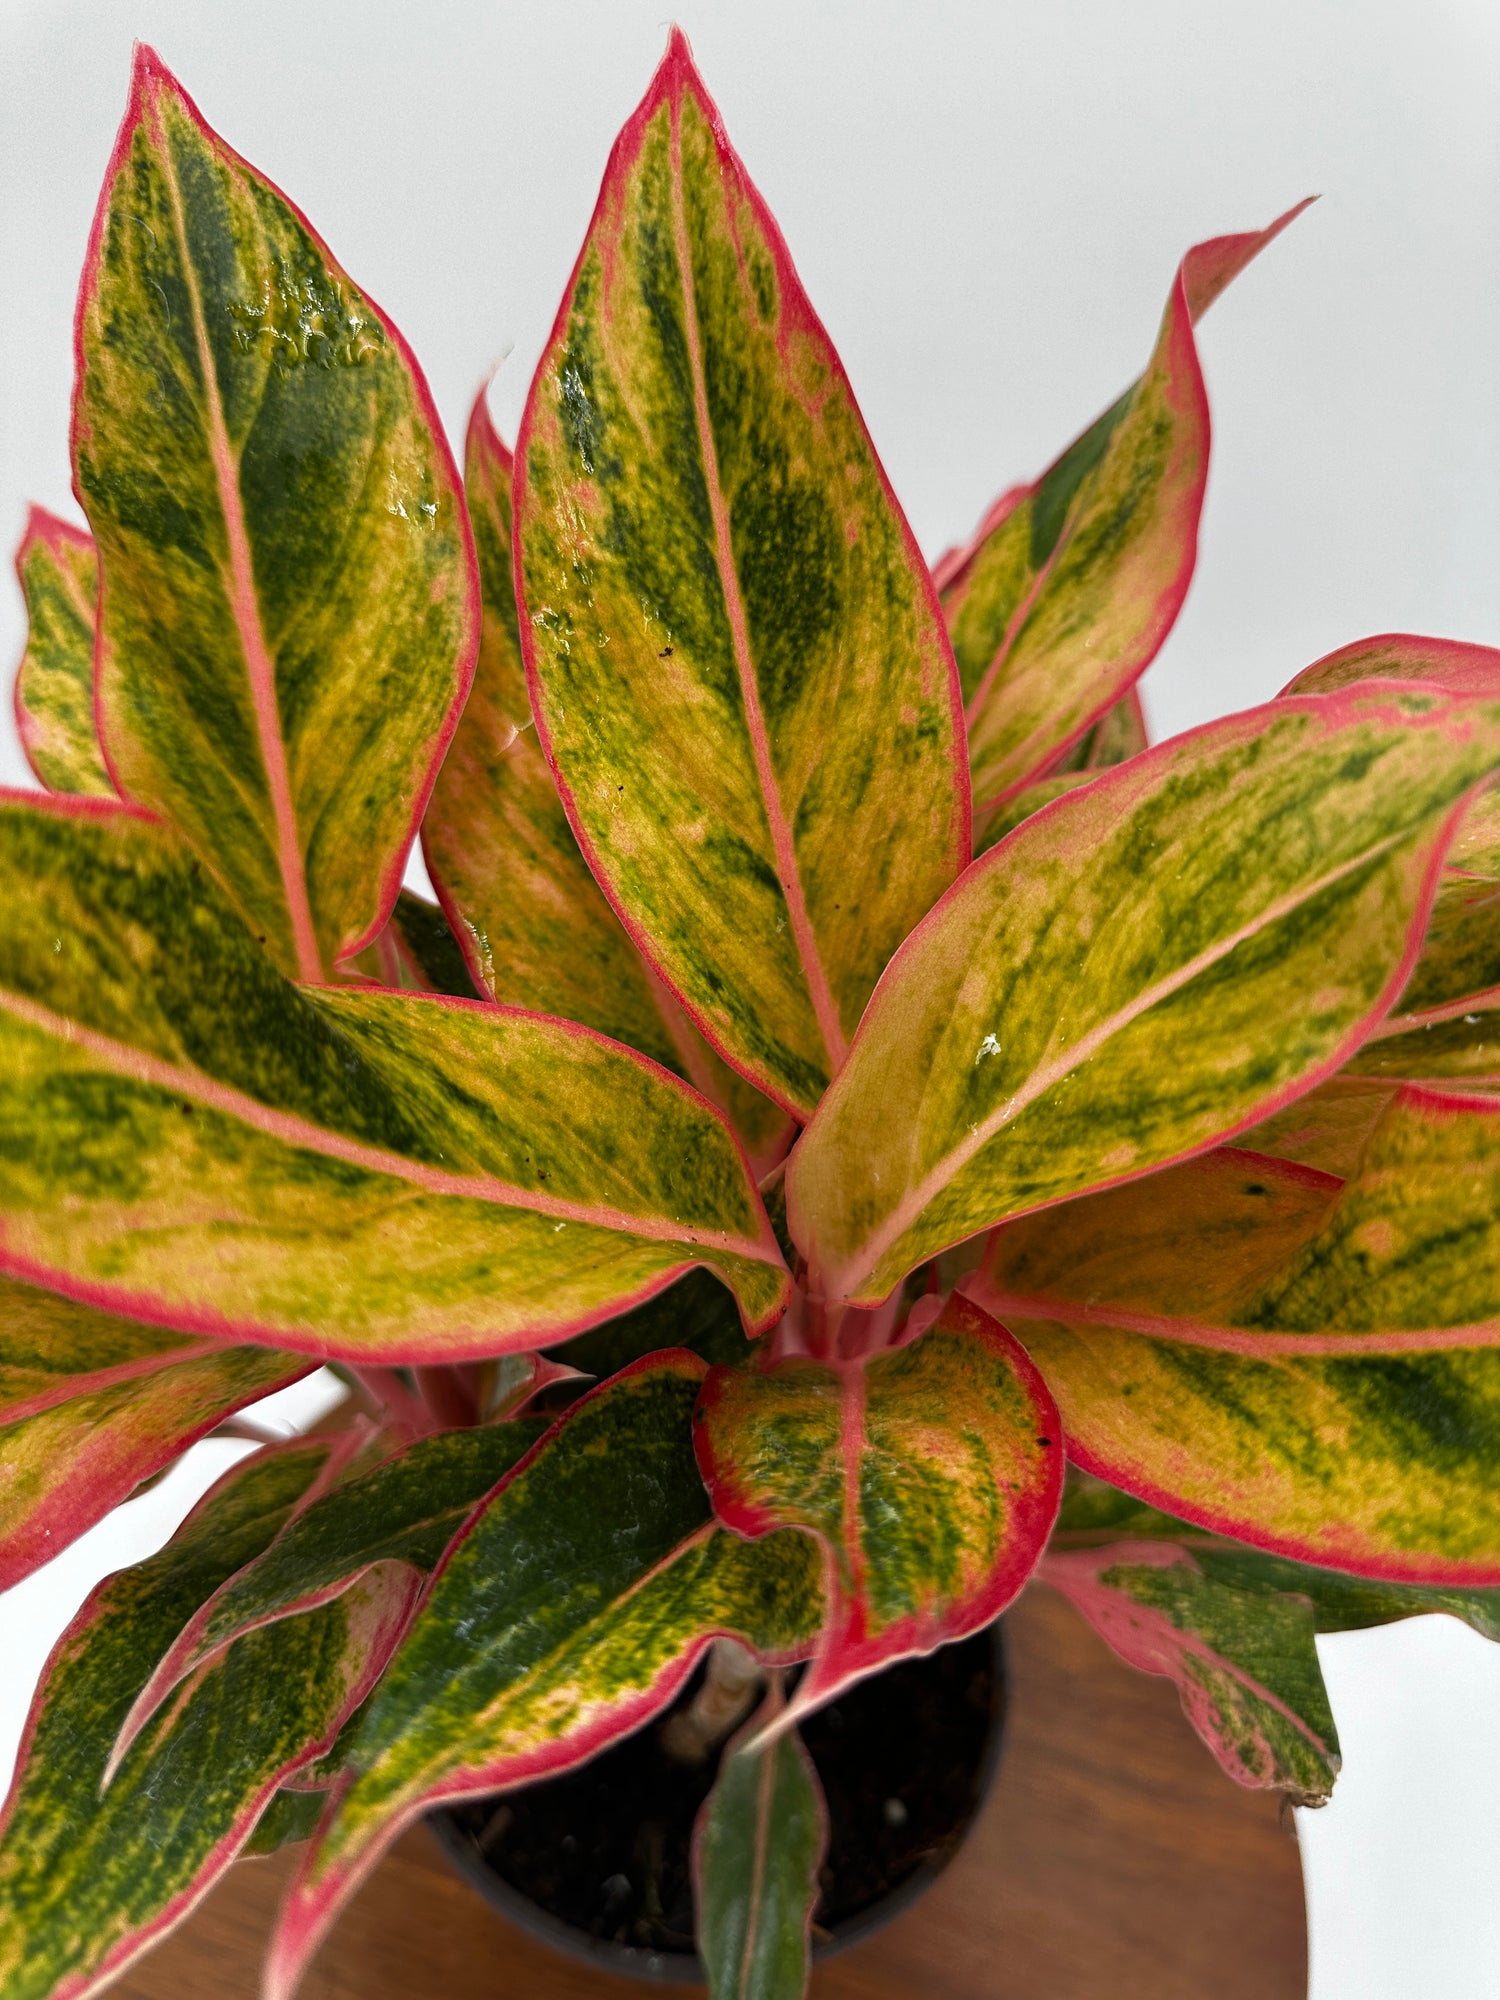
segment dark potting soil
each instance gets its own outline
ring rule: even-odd
[[[959,1845],[981,1801],[991,1734],[1000,1727],[1004,1693],[993,1639],[984,1633],[863,1681],[807,1721],[802,1732],[827,1798],[830,1832],[814,1935],[834,1933],[923,1871],[936,1872]],[[664,1953],[687,1953],[694,1948],[690,1848],[694,1820],[714,1780],[717,1758],[693,1768],[669,1759],[659,1746],[659,1720],[572,1773],[449,1810],[450,1822],[466,1833],[491,1870],[520,1894],[570,1927],[595,1937]],[[691,1700],[702,1671],[678,1702]]]

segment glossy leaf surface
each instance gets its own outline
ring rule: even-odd
[[[474,1506],[520,1458],[547,1426],[536,1419],[441,1433],[419,1440],[361,1475],[340,1483],[293,1518],[268,1548],[227,1580],[195,1613],[164,1654],[122,1728],[119,1756],[174,1688],[249,1631],[330,1601],[379,1564],[403,1564],[419,1576],[430,1573]]]
[[[824,1362],[792,1356],[764,1370],[713,1369],[705,1385],[694,1424],[699,1464],[720,1521],[752,1538],[789,1525],[815,1532],[828,1554],[830,1613],[820,1646],[787,1712],[798,1715],[828,1699],[842,1686],[903,1656],[926,1652],[987,1625],[1019,1591],[1042,1550],[1059,1502],[1064,1467],[1056,1413],[1043,1381],[1012,1336],[970,1301],[955,1295],[930,1329],[910,1344],[858,1361]]]
[[[809,1652],[823,1611],[817,1547],[808,1537],[788,1532],[750,1545],[716,1527],[694,1463],[690,1419],[705,1365],[683,1351],[651,1357],[578,1401],[500,1487],[448,1553],[425,1604],[363,1719],[349,1751],[352,1771],[292,1892],[268,1967],[267,2000],[286,1997],[340,1903],[405,1823],[431,1803],[497,1789],[579,1763],[669,1703],[713,1634],[731,1632],[772,1662]]]
[[[325,1448],[301,1443],[255,1455],[221,1481],[160,1554],[98,1585],[53,1652],[35,1701],[0,1836],[0,1985],[9,2000],[75,2000],[107,1983],[186,1914],[233,1858],[285,1774],[327,1750],[346,1714],[364,1695],[394,1636],[385,1604],[354,1594],[299,1621],[253,1635],[233,1650],[133,1751],[101,1799],[101,1775],[121,1718],[164,1645],[207,1594],[267,1543],[318,1473]]]
[[[216,1351],[76,1396],[0,1428],[0,1590],[6,1589],[55,1556],[131,1494],[134,1489],[234,1411],[308,1373],[309,1362],[264,1348],[219,1346]]]
[[[796,1730],[777,1732],[770,1744],[751,1740],[777,1725],[785,1701],[778,1688],[771,1689],[756,1715],[724,1749],[714,1787],[700,1812],[693,1839],[695,1942],[707,1971],[710,2000],[795,2000],[804,1992],[809,1968],[811,1919],[820,1893],[819,1872],[827,1842],[826,1810],[816,1772]]]
[[[1112,1649],[1132,1667],[1173,1680],[1190,1723],[1231,1778],[1246,1786],[1283,1789],[1300,1805],[1318,1805],[1330,1798],[1340,1762],[1336,1730],[1316,1652],[1314,1610],[1307,1597],[1257,1588],[1250,1552],[1237,1564],[1234,1551],[1201,1551],[1154,1541],[1125,1541],[1094,1550],[1048,1553],[1038,1576],[1064,1593]],[[1248,1582],[1238,1574],[1244,1565],[1252,1568]]]
[[[285,197],[213,134],[152,51],[140,49],[128,107],[99,207],[79,306],[74,448],[76,482],[98,544],[103,584],[97,694],[106,755],[124,793],[176,824],[212,869],[284,972],[315,981],[377,934],[395,899],[408,847],[471,674],[477,635],[477,593],[459,483],[425,384],[398,333],[342,270]]]
[[[1192,575],[1209,453],[1209,410],[1192,329],[1195,320],[1229,280],[1302,211],[1303,203],[1261,232],[1213,240],[1189,252],[1176,276],[1152,359],[1140,379],[1079,437],[1034,485],[1013,488],[991,509],[969,546],[940,566],[943,604],[962,681],[976,811],[990,808],[1037,777],[1119,701],[1154,656],[1176,618]]]
[[[112,796],[114,791],[99,745],[94,722],[93,675],[98,565],[91,537],[34,505],[15,561],[26,604],[29,634],[14,688],[14,711],[20,742],[35,775],[49,791]]]
[[[11,890],[0,918],[0,1121],[7,1136],[0,1176],[3,1265],[92,1302],[153,1320],[325,1354],[439,1362],[546,1343],[621,1309],[700,1261],[725,1276],[753,1327],[776,1313],[788,1283],[779,1252],[733,1137],[703,1101],[645,1061],[570,1024],[457,1001],[354,989],[299,991],[281,979],[212,882],[164,829],[121,807],[0,798],[0,855]]]
[[[874,1305],[918,1262],[1003,1218],[1137,1175],[1241,1131],[1330,1074],[1356,1049],[1405,983],[1426,923],[1445,847],[1466,795],[1500,760],[1500,710],[1395,689],[1273,703],[1174,739],[1044,808],[973,866],[901,950],[868,1010],[849,1060],[790,1160],[788,1216],[817,1296]]]
[[[515,462],[522,636],[538,726],[583,851],[631,934],[707,1037],[770,1095],[805,1118],[829,1079],[886,959],[967,858],[969,831],[956,677],[929,575],[883,474],[837,358],[800,285],[779,232],[727,140],[678,32],[612,154],[595,216],[531,392]]]
[[[472,977],[485,997],[579,1022],[639,1050],[692,1083],[730,1115],[753,1157],[773,1153],[787,1117],[712,1052],[641,957],[595,880],[578,846],[533,722],[518,629],[513,579],[511,457],[493,428],[482,393],[470,417],[465,476],[482,582],[483,634],[475,682],[424,820],[423,844],[429,870],[464,945]]]

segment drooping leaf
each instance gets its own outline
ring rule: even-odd
[[[882,472],[836,355],[802,290],[779,232],[730,145],[678,31],[663,64],[612,152],[595,216],[529,399],[515,461],[522,636],[536,721],[581,847],[632,937],[711,1042],[774,1099],[806,1118],[837,1065],[875,981],[897,944],[967,859],[969,831],[957,681],[930,577]]]
[[[1174,1681],[1187,1718],[1231,1778],[1246,1786],[1284,1790],[1300,1805],[1321,1805],[1331,1796],[1340,1761],[1336,1730],[1317,1656],[1313,1607],[1306,1597],[1242,1586],[1231,1557],[1228,1575],[1212,1555],[1162,1542],[1126,1541],[1095,1550],[1049,1553],[1037,1574],[1062,1592],[1127,1664]]]
[[[801,2000],[809,1970],[811,1920],[820,1894],[819,1873],[827,1841],[827,1814],[816,1772],[796,1730],[779,1730],[770,1743],[752,1741],[777,1725],[785,1702],[778,1683],[773,1685],[755,1716],[724,1749],[713,1789],[700,1812],[692,1837],[696,1944],[708,1975],[709,2000]]]
[[[269,1541],[323,1464],[327,1447],[302,1442],[257,1454],[226,1476],[158,1555],[101,1583],[57,1644],[35,1699],[0,1835],[0,1986],[9,2000],[78,2000],[106,1983],[186,1915],[233,1858],[285,1775],[324,1752],[381,1667],[405,1608],[357,1591],[306,1618],[252,1635],[228,1654],[134,1750],[101,1798],[101,1775],[121,1718],[164,1645],[207,1594]]]
[[[312,1365],[302,1358],[259,1347],[218,1346],[211,1352],[92,1390],[0,1428],[0,1592],[50,1560],[214,1426],[246,1404],[303,1377]]]
[[[1176,276],[1153,357],[1140,379],[1077,439],[1035,484],[1014,487],[991,509],[970,544],[947,558],[939,570],[943,603],[964,693],[976,817],[1039,777],[1118,704],[1155,655],[1177,616],[1192,574],[1209,455],[1209,416],[1192,325],[1227,282],[1300,213],[1305,201],[1262,231],[1212,240],[1189,251]]]
[[[1500,1344],[1500,1100],[1406,1087],[1388,1103],[1349,1181],[1237,1149],[1221,1149],[1142,1180],[1020,1219],[993,1233],[982,1270],[964,1288],[1026,1341],[1033,1319],[1106,1327],[1253,1355],[1397,1352]]]
[[[356,989],[299,990],[283,981],[212,882],[166,829],[121,806],[0,796],[0,859],[10,891],[0,915],[0,1266],[105,1307],[184,1327],[358,1360],[445,1361],[546,1344],[637,1301],[697,1262],[722,1274],[755,1329],[778,1312],[789,1280],[743,1159],[722,1121],[692,1093],[633,1053],[571,1025],[463,1001]]]
[[[351,961],[352,968],[378,984],[401,990],[434,993],[475,1000],[484,997],[470,976],[463,954],[441,911],[403,887],[387,923],[373,943]]]
[[[406,1822],[430,1804],[498,1789],[577,1764],[669,1703],[713,1635],[731,1632],[773,1664],[807,1654],[823,1612],[816,1544],[795,1532],[748,1544],[715,1525],[693,1458],[690,1417],[705,1365],[690,1354],[670,1351],[650,1357],[580,1400],[497,1490],[450,1549],[416,1620],[366,1712],[349,1750],[351,1771],[292,1890],[266,1970],[267,2000],[284,2000],[344,1899]]]
[[[122,1757],[173,1689],[249,1631],[330,1602],[378,1565],[399,1563],[424,1576],[431,1572],[473,1508],[547,1428],[545,1421],[533,1419],[434,1434],[416,1441],[357,1477],[344,1480],[291,1519],[272,1543],[205,1600],[165,1652],[123,1724],[114,1757]]]
[[[11,1424],[57,1404],[188,1360],[222,1352],[222,1343],[102,1312],[15,1279],[0,1278],[0,1424]]]
[[[786,1116],[708,1048],[659,979],[649,971],[589,870],[576,841],[533,723],[519,636],[513,579],[511,457],[496,433],[481,392],[469,423],[465,478],[482,582],[483,634],[475,682],[423,823],[423,845],[429,871],[465,947],[472,976],[487,998],[580,1022],[643,1052],[692,1083],[730,1115],[753,1158],[770,1159],[788,1138]]]
[[[405,343],[276,188],[215,136],[152,51],[140,47],[127,110],[98,211],[80,302],[74,437],[76,483],[98,545],[103,587],[97,698],[107,756],[124,792],[184,832],[285,972],[315,982],[376,936],[394,903],[410,842],[470,678],[478,634],[477,584],[458,479],[426,386]]]
[[[32,506],[15,564],[26,603],[29,635],[14,687],[14,712],[21,745],[37,778],[51,791],[110,796],[115,792],[99,746],[94,717],[93,674],[98,564],[91,537],[41,508]]]
[[[992,1621],[1025,1583],[1051,1528],[1061,1494],[1063,1459],[1055,1410],[1044,1383],[1017,1342],[970,1300],[955,1294],[929,1331],[910,1344],[854,1361],[781,1360],[761,1371],[716,1367],[707,1379],[694,1421],[699,1465],[720,1521],[752,1538],[794,1525],[816,1533],[828,1554],[830,1612],[818,1649],[787,1711],[789,1718],[815,1707],[851,1681],[898,1659],[964,1636]]]
[[[868,1009],[849,1059],[792,1156],[787,1173],[789,1223],[812,1269],[811,1290],[831,1303],[876,1304],[918,1262],[1001,1219],[1146,1172],[1251,1126],[1330,1074],[1360,1045],[1405,983],[1427,920],[1444,850],[1467,793],[1500,763],[1500,707],[1457,702],[1419,690],[1361,691],[1272,704],[1189,733],[1131,760],[1025,822],[967,872],[902,949]]]

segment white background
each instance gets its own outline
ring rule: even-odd
[[[842,354],[892,478],[929,555],[964,533],[999,488],[1040,468],[1144,363],[1177,258],[1194,239],[1262,224],[1307,191],[1325,196],[1215,307],[1200,336],[1214,405],[1215,453],[1198,580],[1145,689],[1160,734],[1267,697],[1319,652],[1373,630],[1416,630],[1500,642],[1500,0],[1041,0],[993,5],[680,0],[698,59]],[[0,538],[17,539],[28,497],[69,512],[66,437],[72,298],[97,189],[123,103],[132,36],[151,39],[228,139],[285,186],[417,348],[455,440],[479,379],[508,350],[492,401],[507,436],[586,223],[610,139],[644,88],[665,39],[661,1],[311,0],[0,0]],[[1500,1970],[1500,1651],[1443,1619],[1323,1644],[1347,1766],[1334,1805],[1301,1821],[1310,1900],[1314,2000],[1495,2000]],[[186,1503],[196,1465],[0,1608],[0,1765],[48,1636],[99,1569],[140,1553]],[[0,593],[0,658],[17,657],[23,627],[16,592]],[[9,734],[0,743],[0,780],[28,781]]]

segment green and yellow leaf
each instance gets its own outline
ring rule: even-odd
[[[588,864],[645,956],[708,1039],[761,1089],[803,1119],[818,1102],[890,954],[967,858],[969,830],[957,680],[931,580],[878,462],[837,357],[802,290],[779,232],[728,141],[678,31],[663,64],[612,153],[594,219],[527,404],[515,467],[522,638],[538,729]]]
[[[217,1346],[214,1351],[92,1390],[0,1427],[0,1592],[50,1560],[198,1439],[241,1407],[306,1375],[311,1364],[302,1358],[259,1347]]]
[[[769,1166],[791,1136],[786,1115],[725,1064],[703,1041],[661,982],[644,963],[582,857],[533,722],[518,628],[513,578],[511,456],[495,432],[482,392],[470,414],[465,479],[482,583],[483,631],[476,679],[422,825],[428,869],[465,945],[471,975],[488,998],[579,1022],[639,1050],[692,1083],[732,1118],[753,1160]]]
[[[55,792],[113,796],[115,792],[100,749],[94,718],[94,653],[98,568],[91,537],[41,508],[32,506],[15,563],[27,608],[28,637],[14,687],[14,709],[19,739],[33,771],[43,785]]]
[[[454,998],[477,999],[484,997],[472,981],[461,949],[441,910],[403,887],[388,922],[373,943],[349,962],[349,969],[361,973],[372,982],[398,990],[443,994]]]
[[[0,1277],[0,1424],[10,1424],[81,1395],[150,1374],[180,1362],[223,1352],[220,1342],[117,1316],[13,1279]]]
[[[168,819],[188,838],[285,973],[316,982],[378,934],[396,898],[406,854],[470,678],[478,635],[477,586],[459,482],[426,386],[399,333],[333,260],[298,210],[213,133],[152,51],[140,48],[126,115],[101,199],[79,306],[74,442],[76,483],[98,545],[103,590],[97,706],[111,768],[128,797]]]
[[[1487,699],[1500,698],[1500,650],[1476,644],[1402,633],[1375,635],[1346,645],[1326,655],[1301,671],[1283,691],[1283,695],[1326,694],[1372,679],[1417,682],[1440,687],[1449,693]]]
[[[583,1762],[607,1742],[635,1728],[672,1699],[712,1635],[730,1632],[772,1663],[802,1657],[811,1649],[823,1612],[819,1556],[813,1540],[793,1531],[750,1544],[716,1526],[694,1462],[690,1416],[706,1367],[690,1354],[669,1351],[651,1357],[581,1399],[499,1487],[450,1549],[420,1612],[355,1733],[348,1753],[351,1771],[292,1890],[267,1968],[267,2000],[285,2000],[340,1904],[405,1823],[432,1803],[500,1788]]]
[[[222,1480],[159,1554],[98,1586],[55,1649],[36,1696],[0,1835],[0,1988],[9,2000],[80,2000],[108,1983],[187,1914],[238,1852],[284,1776],[326,1751],[382,1666],[405,1613],[375,1593],[353,1593],[305,1618],[253,1634],[229,1652],[133,1750],[101,1798],[101,1778],[118,1725],[162,1649],[205,1596],[266,1545],[320,1470],[327,1448],[302,1442],[254,1455]]]
[[[775,1680],[755,1716],[725,1748],[713,1788],[697,1819],[693,1841],[695,1940],[708,1977],[709,2000],[798,2000],[805,1990],[809,1967],[811,1921],[820,1893],[819,1873],[827,1843],[827,1814],[817,1774],[797,1732],[779,1727],[785,1699]]]
[[[347,1358],[436,1363],[547,1344],[632,1304],[699,1262],[725,1278],[754,1331],[778,1314],[790,1282],[743,1157],[721,1119],[687,1088],[631,1052],[573,1025],[474,1003],[370,989],[298,989],[282,979],[205,872],[167,829],[122,806],[0,797],[0,860],[9,889],[0,924],[0,1266],[97,1305],[189,1330]]]
[[[1192,575],[1209,454],[1209,415],[1192,325],[1230,279],[1301,212],[1303,202],[1263,231],[1213,240],[1188,251],[1172,288],[1156,347],[1145,373],[1032,484],[1012,488],[993,506],[970,543],[940,564],[937,577],[963,688],[976,816],[988,812],[1043,774],[1118,705],[1156,653],[1177,616]]]
[[[971,1301],[956,1294],[924,1334],[905,1345],[856,1360],[817,1360],[797,1354],[755,1370],[715,1367],[708,1377],[694,1420],[699,1465],[719,1519],[738,1534],[753,1537],[794,1526],[817,1535],[827,1553],[830,1610],[819,1647],[786,1715],[789,1720],[828,1699],[846,1684],[907,1655],[924,1653],[987,1625],[1020,1590],[1045,1545],[1060,1499],[1064,1466],[1056,1413],[1045,1386],[1016,1340]]]
[[[1443,855],[1468,794],[1500,764],[1500,710],[1416,689],[1373,689],[1272,704],[1197,730],[1131,760],[1022,824],[969,870],[902,949],[873,999],[847,1062],[792,1156],[787,1172],[788,1222],[810,1266],[810,1290],[830,1306],[878,1304],[917,1263],[1003,1219],[1145,1173],[1263,1121],[1336,1070],[1360,1046],[1405,984],[1426,924]]]

